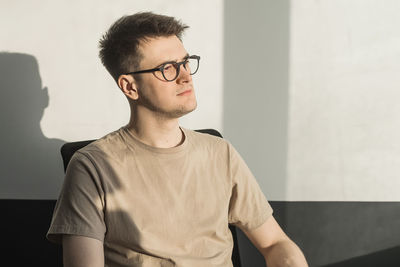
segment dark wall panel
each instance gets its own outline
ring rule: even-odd
[[[312,266],[321,266],[350,259],[356,257],[366,255],[400,245],[400,202],[272,202],[272,205],[275,209],[277,219],[290,237],[292,237],[303,250]],[[397,265],[400,266],[400,259]]]
[[[62,251],[61,247],[48,242],[45,237],[50,223],[52,214],[55,204],[55,200],[0,200],[0,207],[1,213],[0,228],[2,231],[0,246],[1,257],[0,266],[26,267],[27,266],[53,266],[55,267],[62,266]]]

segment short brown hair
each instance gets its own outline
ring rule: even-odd
[[[117,82],[119,75],[134,71],[139,67],[140,61],[143,56],[139,53],[138,48],[140,41],[150,38],[159,37],[166,37],[176,35],[181,41],[184,30],[189,27],[173,17],[155,14],[151,12],[141,12],[128,16],[124,16],[117,20],[102,37],[99,42],[100,51],[99,56],[103,64],[111,75]]]

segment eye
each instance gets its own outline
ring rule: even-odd
[[[165,72],[166,71],[173,69],[171,68],[173,68],[173,64],[166,64],[166,66],[165,64],[163,68]]]

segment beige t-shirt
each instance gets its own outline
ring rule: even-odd
[[[124,127],[88,145],[74,154],[68,167],[63,187],[54,212],[52,222],[47,235],[48,239],[60,243],[62,234],[80,235],[97,239],[104,242],[105,266],[183,266],[187,267],[206,266],[232,266],[231,257],[233,241],[228,225],[230,223],[246,230],[254,229],[266,221],[272,214],[272,210],[247,166],[229,142],[221,138],[184,129],[185,139],[181,145],[173,148],[155,148],[142,143]]]

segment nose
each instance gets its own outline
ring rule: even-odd
[[[189,69],[184,67],[183,64],[179,66],[179,74],[177,79],[176,80],[177,83],[185,83],[190,82],[192,78],[191,79],[190,71]]]

